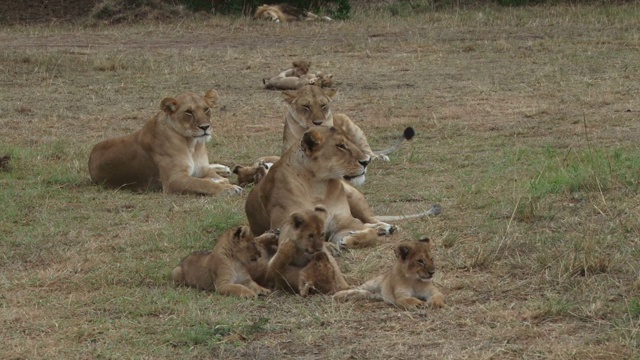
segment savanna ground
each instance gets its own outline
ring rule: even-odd
[[[0,339],[0,359],[68,358],[373,359],[442,358],[458,359],[519,358],[602,359],[639,358],[640,338],[640,45],[640,9],[632,4],[623,6],[575,6],[508,8],[486,7],[390,16],[387,9],[358,9],[347,22],[280,24],[254,22],[243,18],[203,17],[172,22],[89,27],[74,25],[4,26],[0,31],[0,155],[11,155],[9,166],[0,170]],[[373,162],[363,191],[378,214],[414,213],[437,202],[445,208],[440,217],[400,222],[401,232],[382,239],[378,247],[346,252],[338,259],[350,283],[356,285],[390,267],[396,242],[428,235],[436,242],[437,283],[446,295],[447,309],[406,312],[383,303],[336,303],[328,296],[297,297],[279,292],[251,301],[172,286],[169,271],[189,252],[213,247],[215,237],[231,226],[246,222],[242,206],[247,195],[219,198],[108,191],[89,183],[86,163],[91,147],[99,140],[137,130],[159,108],[160,99],[185,91],[219,90],[221,102],[214,114],[216,135],[209,145],[210,161],[232,165],[279,152],[285,107],[279,93],[262,89],[261,78],[273,75],[300,57],[313,61],[312,69],[332,72],[338,81],[334,109],[348,114],[363,128],[374,148],[384,148],[405,126],[413,126],[418,134],[386,163]]]

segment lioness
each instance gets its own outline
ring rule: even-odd
[[[325,227],[326,237],[341,247],[361,247],[375,244],[379,231],[375,226],[366,226],[359,220],[352,217],[343,180],[350,180],[356,183],[363,182],[370,157],[365,154],[335,127],[315,127],[303,134],[298,144],[293,146],[283,154],[280,160],[273,165],[267,174],[250,192],[245,203],[245,209],[253,234],[261,234],[267,230],[280,228],[290,214],[297,211],[312,208],[317,204],[323,205],[329,211]]]
[[[318,20],[331,21],[332,19],[327,16],[320,16],[308,11],[302,11],[288,4],[282,4],[270,5],[264,4],[264,5],[257,7],[253,17],[256,19],[260,19],[273,21],[278,23],[283,22],[289,22],[303,20]]]
[[[327,209],[322,206],[317,206],[312,210],[296,211],[290,215],[280,229],[277,252],[269,262],[267,269],[267,280],[273,282],[277,288],[288,290],[307,296],[312,288],[324,293],[332,293],[337,290],[349,288],[335,260],[325,247],[325,220],[327,216]]]
[[[304,74],[299,77],[293,76],[283,76],[279,75],[267,80],[268,79],[262,79],[266,89],[285,90],[294,90],[299,89],[307,85],[315,85],[321,87],[329,87],[333,86],[333,74],[323,74],[321,71],[315,74],[311,73]]]
[[[372,299],[383,300],[402,308],[409,309],[424,305],[435,307],[444,307],[444,295],[433,285],[432,278],[435,271],[434,263],[430,251],[432,246],[428,237],[415,242],[404,241],[395,248],[396,261],[392,269],[386,273],[366,282],[358,288],[340,291],[334,294],[334,298],[339,300],[354,299]]]
[[[222,295],[231,295],[241,297],[254,297],[261,294],[268,294],[270,290],[259,285],[251,276],[252,271],[256,276],[266,272],[267,262],[260,259],[265,253],[258,247],[262,244],[277,241],[277,235],[272,232],[268,232],[254,239],[253,235],[247,226],[239,226],[226,231],[217,241],[212,251],[195,252],[185,258],[172,272],[172,277],[175,284],[188,286],[208,291],[216,291]]]
[[[284,91],[283,94],[288,107],[283,134],[283,151],[298,142],[304,132],[312,128],[321,127],[336,127],[360,150],[365,154],[368,160],[378,158],[388,161],[390,159],[386,155],[396,150],[404,140],[409,140],[413,138],[414,132],[412,128],[407,128],[399,139],[391,148],[380,151],[372,151],[364,133],[346,114],[333,114],[330,104],[336,93],[336,89],[323,89],[317,86],[306,86],[296,91]],[[395,227],[385,222],[402,219],[395,217],[376,217],[362,194],[350,184],[346,183],[344,185],[352,215],[369,226],[377,228],[381,235],[393,232]],[[406,218],[436,215],[440,212],[439,206],[422,213],[410,215]]]
[[[203,97],[193,93],[183,93],[174,98],[168,97],[162,100],[160,104],[161,110],[138,131],[130,135],[106,140],[96,144],[90,154],[88,167],[92,181],[112,187],[139,190],[162,188],[165,193],[191,193],[207,195],[226,193],[238,194],[243,188],[231,184],[227,178],[222,177],[219,172],[230,176],[230,170],[225,165],[209,164],[205,142],[210,139],[212,129],[211,118],[211,108],[215,106],[218,98],[217,92],[209,89]]]

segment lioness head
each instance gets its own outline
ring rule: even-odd
[[[315,126],[324,126],[328,127],[333,126],[333,117],[330,106],[331,101],[337,90],[331,88],[325,89],[315,85],[306,85],[297,90],[289,90],[283,92],[285,102],[288,104],[291,114],[301,127],[308,129]]]
[[[324,228],[327,215],[327,211],[324,206],[318,205],[312,210],[301,211],[292,213],[289,220],[291,228],[294,234],[297,248],[302,251],[307,255],[311,255],[320,251],[323,249],[325,238]]]
[[[215,106],[218,98],[218,93],[214,90],[208,90],[203,97],[189,92],[181,94],[175,98],[170,97],[164,98],[161,102],[161,109],[166,115],[165,119],[175,131],[187,138],[192,138],[203,142],[209,140],[212,132],[211,113],[211,108]]]
[[[401,270],[408,279],[426,282],[431,280],[435,272],[435,265],[430,253],[432,245],[429,238],[424,238],[418,241],[403,242],[396,247],[395,252],[398,261],[401,265]]]
[[[306,156],[309,160],[309,167],[318,179],[343,179],[348,180],[357,185],[364,183],[366,171],[370,158],[336,129],[332,127],[315,127],[303,134],[300,145]]]
[[[238,259],[243,262],[255,261],[259,259],[261,255],[260,249],[259,249],[252,233],[248,226],[238,226],[227,231],[223,236],[225,239],[221,239],[217,241],[227,241],[230,246],[227,250],[231,252],[229,255]]]

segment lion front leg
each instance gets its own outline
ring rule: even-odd
[[[361,224],[362,228],[357,230],[344,230],[337,233],[330,240],[334,242],[342,249],[359,248],[372,246],[376,244],[378,235],[376,228],[368,228]]]
[[[417,298],[413,297],[400,297],[395,300],[395,305],[406,310],[410,310],[420,306],[426,305],[427,303]]]
[[[190,176],[187,174],[174,175],[176,174],[164,177],[162,181],[163,191],[168,194],[175,193],[190,193],[204,195],[238,194],[242,192],[242,188],[236,185],[231,185],[227,179],[221,177],[215,178],[198,178]]]

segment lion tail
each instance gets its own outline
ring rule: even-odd
[[[377,151],[374,151],[375,154],[380,155],[387,155],[396,151],[402,144],[405,140],[410,140],[415,136],[415,132],[413,128],[411,127],[407,127],[403,132],[397,139],[395,144],[394,144],[390,147],[386,149]]]
[[[441,215],[442,209],[441,205],[437,204],[433,204],[430,209],[424,212],[420,213],[404,215],[392,216],[376,216],[376,219],[383,222],[388,222],[418,218]]]

